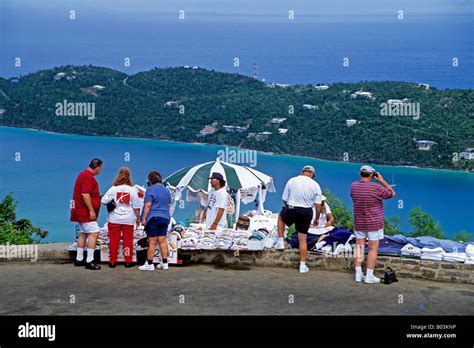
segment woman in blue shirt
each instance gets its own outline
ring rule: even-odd
[[[154,271],[153,259],[155,252],[155,246],[158,242],[162,258],[162,262],[156,269],[168,269],[167,256],[168,258],[167,236],[167,232],[170,221],[171,195],[170,191],[162,184],[162,177],[159,172],[153,171],[148,174],[148,187],[145,194],[142,221],[149,240],[149,244],[147,254],[147,260],[144,265],[140,266],[138,270],[149,271]]]

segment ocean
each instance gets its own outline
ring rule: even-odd
[[[121,166],[128,166],[132,171],[134,183],[145,185],[148,171],[157,170],[165,177],[179,169],[192,165],[215,160],[224,147],[220,146],[139,139],[57,134],[41,131],[0,127],[0,198],[11,192],[18,203],[17,218],[29,218],[34,224],[50,231],[47,241],[73,241],[75,234],[74,225],[69,222],[69,202],[72,196],[73,186],[77,174],[88,166],[90,159],[97,156],[104,160],[104,168],[98,178],[101,195],[109,188],[116,173]],[[385,166],[374,166],[390,182],[394,181],[397,194],[396,199],[386,201],[385,206],[386,217],[397,216],[401,218],[401,228],[409,232],[408,213],[413,207],[420,207],[438,219],[447,237],[464,230],[474,233],[474,174],[454,171]],[[258,153],[255,168],[273,177],[277,193],[268,193],[265,208],[278,212],[281,207],[281,194],[288,179],[298,174],[304,165],[309,164],[316,167],[316,179],[323,189],[328,188],[351,208],[349,188],[352,181],[357,180],[360,164],[353,163],[326,161],[304,157]],[[177,209],[175,215],[177,221],[191,217],[195,207],[193,203],[187,203],[183,209]],[[99,221],[102,226],[106,219],[106,211],[102,208]],[[241,211],[255,209],[254,203],[241,206]]]
[[[402,1],[303,1],[295,3],[290,1],[199,1],[178,1],[171,3],[148,1],[117,1],[63,0],[23,1],[1,0],[0,8],[0,76],[8,78],[68,64],[105,66],[131,74],[157,67],[180,66],[188,65],[253,76],[255,62],[257,78],[270,82],[295,84],[372,81],[403,81],[429,84],[438,88],[471,89],[474,85],[474,10],[471,1],[434,0]],[[130,58],[130,66],[124,66],[125,57]],[[15,58],[21,58],[20,66],[15,66]],[[70,11],[74,11],[75,20],[70,19]],[[293,11],[294,18],[289,20],[289,11]],[[185,17],[179,18],[182,10]],[[399,11],[403,11],[401,20]]]

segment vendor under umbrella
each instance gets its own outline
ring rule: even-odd
[[[227,193],[225,187],[226,183],[222,174],[215,172],[209,177],[211,188],[209,192],[209,197],[206,209],[203,216],[207,228],[211,230],[215,230],[218,228],[227,228],[227,206],[228,202]]]

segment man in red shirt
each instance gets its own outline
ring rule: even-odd
[[[376,263],[379,244],[379,240],[384,239],[384,219],[383,200],[393,198],[396,194],[392,187],[384,180],[381,174],[376,172],[371,166],[362,166],[360,170],[360,180],[352,183],[350,192],[353,203],[354,211],[354,230],[356,238],[355,263],[355,280],[360,283],[363,279],[367,283],[380,283],[380,279],[374,276],[373,273]],[[369,250],[367,258],[367,272],[364,278],[361,268],[366,241],[368,238],[368,246]],[[381,185],[371,181],[374,177]]]
[[[97,220],[101,203],[101,199],[99,191],[99,187],[97,182],[95,176],[99,174],[102,168],[102,160],[95,158],[90,161],[89,167],[81,172],[76,179],[71,206],[71,212],[70,221],[78,223],[79,235],[77,243],[77,255],[73,265],[78,266],[84,266],[88,269],[95,270],[99,270],[102,268],[94,262],[94,253],[98,236],[100,229]],[[84,262],[84,249],[87,239],[87,258]]]

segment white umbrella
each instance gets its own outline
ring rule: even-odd
[[[238,218],[240,207],[240,201],[246,204],[255,200],[257,194],[259,198],[259,211],[263,211],[263,204],[265,200],[266,192],[276,192],[273,182],[273,178],[252,168],[218,160],[180,169],[163,180],[170,188],[176,192],[175,197],[176,201],[181,199],[182,191],[189,190],[194,193],[202,193],[207,194],[211,188],[209,178],[212,173],[216,172],[222,174],[226,183],[226,187],[230,190],[236,193],[236,218]]]

